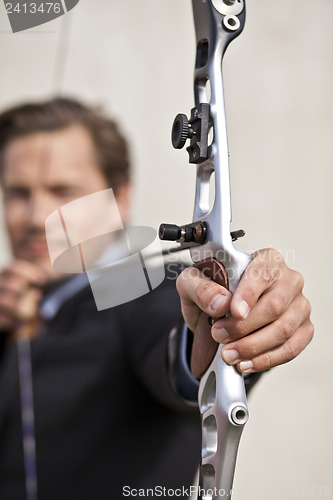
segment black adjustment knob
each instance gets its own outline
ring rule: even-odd
[[[239,239],[240,238],[245,236],[245,231],[243,230],[236,230],[238,231],[234,231],[230,233],[232,238],[232,241],[235,241]]]
[[[175,241],[181,238],[181,227],[178,226],[173,224],[161,224],[159,228],[159,238],[162,240]]]
[[[173,123],[172,130],[172,144],[175,149],[182,149],[185,144],[187,139],[193,137],[193,130],[189,123],[187,116],[184,114],[178,114],[175,119]]]

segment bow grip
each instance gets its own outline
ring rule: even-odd
[[[198,323],[194,333],[194,337],[191,358],[191,371],[194,377],[199,378],[206,372],[214,357],[218,348],[219,344],[212,338],[211,333],[212,319],[206,313],[202,312],[200,315]],[[213,258],[211,258],[194,264],[194,266],[204,272],[205,275],[225,288],[228,289],[228,280],[225,268],[222,263]]]

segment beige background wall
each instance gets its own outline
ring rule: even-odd
[[[258,499],[287,497],[294,498],[325,496],[320,486],[333,486],[332,375],[332,269],[331,260],[333,244],[332,190],[333,72],[333,0],[248,0],[247,24],[243,35],[229,47],[225,60],[225,83],[230,142],[234,229],[244,228],[248,234],[239,246],[246,251],[272,245],[282,251],[290,265],[305,274],[306,293],[312,304],[316,335],[310,347],[297,360],[268,374],[255,390],[249,403],[251,417],[242,439],[235,484],[238,497]],[[175,152],[170,145],[170,127],[177,112],[188,112],[192,106],[192,72],[194,56],[194,37],[190,0],[89,0],[81,0],[78,6],[67,16],[33,30],[12,35],[2,2],[0,8],[0,109],[26,99],[45,97],[57,91],[82,98],[92,103],[100,103],[120,120],[133,146],[136,188],[132,222],[157,227],[161,221],[181,223],[191,221],[194,186],[194,168],[187,164],[186,152]],[[1,238],[1,263],[5,262],[9,251]]]

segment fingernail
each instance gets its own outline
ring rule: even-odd
[[[211,302],[210,305],[211,310],[214,312],[225,302],[225,296],[220,294],[216,296],[215,296]]]
[[[250,307],[249,306],[245,300],[243,300],[239,303],[238,308],[238,310],[240,314],[245,320],[250,311]]]
[[[253,362],[251,361],[242,361],[240,364],[240,371],[245,372],[243,373],[250,372],[252,370],[253,366]]]
[[[223,344],[229,341],[229,336],[228,331],[224,328],[220,328],[214,327],[212,330],[212,335],[214,339],[215,340],[220,343]]]
[[[229,350],[223,351],[222,352],[222,356],[224,360],[227,364],[234,364],[238,359],[239,361],[239,354],[236,350],[232,349]]]

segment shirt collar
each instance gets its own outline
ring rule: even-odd
[[[65,281],[59,286],[46,293],[41,302],[40,307],[40,314],[43,320],[49,321],[54,318],[64,303],[90,284],[90,280],[95,280],[91,275],[88,280],[87,273],[83,273],[77,275],[70,279]],[[96,262],[95,266],[99,268],[116,262],[130,255],[123,241],[118,241],[107,247]]]

